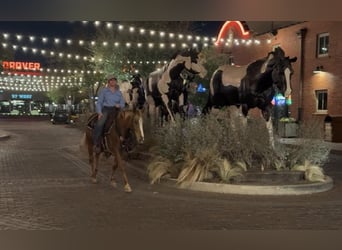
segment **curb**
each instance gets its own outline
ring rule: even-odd
[[[285,185],[258,185],[224,184],[218,183],[196,182],[192,184],[185,186],[178,185],[175,179],[164,179],[166,185],[182,189],[187,189],[195,191],[213,192],[227,194],[255,195],[303,195],[317,193],[326,191],[330,190],[333,186],[333,182],[332,177],[326,176],[326,181],[322,182],[318,182],[307,184]]]
[[[317,182],[302,184],[278,185],[261,185],[256,184],[252,185],[236,184],[212,183],[206,182],[196,182],[190,185],[178,185],[176,179],[170,178],[162,178],[159,184],[168,186],[173,188],[186,189],[195,191],[212,192],[226,194],[251,195],[270,195],[274,196],[287,195],[305,195],[323,192],[327,191],[333,188],[333,179],[327,175],[325,182]],[[126,162],[127,166],[137,174],[148,177],[145,168],[144,169],[145,164],[140,161],[142,160],[135,159],[135,160]],[[75,146],[72,146],[69,148],[74,149],[79,148]],[[142,154],[146,157],[150,156],[147,154]]]
[[[0,134],[0,141],[5,140],[7,140],[10,136],[11,135],[5,134]]]

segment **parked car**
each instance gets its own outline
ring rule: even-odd
[[[51,120],[52,124],[62,123],[66,124],[70,123],[70,118],[69,113],[65,110],[56,110],[52,115]]]

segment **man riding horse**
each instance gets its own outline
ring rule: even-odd
[[[114,156],[114,161],[111,182],[114,187],[116,183],[114,179],[114,173],[117,168],[121,168],[124,180],[124,188],[126,192],[131,192],[132,190],[129,184],[122,159],[123,148],[133,147],[144,142],[143,119],[142,110],[135,108],[131,110],[122,110],[125,106],[125,102],[121,92],[117,84],[117,80],[115,76],[111,75],[107,77],[108,82],[107,86],[100,90],[96,107],[97,113],[92,114],[88,119],[88,125],[82,141],[82,145],[87,145],[89,158],[89,162],[91,166],[92,172],[91,176],[94,183],[97,183],[97,178],[99,156],[101,152]]]
[[[107,78],[107,86],[101,89],[99,93],[96,105],[97,121],[94,128],[93,133],[93,137],[94,151],[97,153],[101,152],[101,135],[102,135],[105,123],[110,115],[111,113],[115,119],[120,109],[125,108],[125,101],[117,83],[117,78],[113,75],[109,75]]]

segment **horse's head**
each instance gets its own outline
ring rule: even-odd
[[[132,88],[137,88],[141,86],[142,84],[142,76],[141,78],[140,74],[135,74],[131,77],[130,82],[132,86]]]
[[[131,85],[132,85],[131,100],[133,107],[141,109],[144,105],[146,101],[145,92],[143,86],[143,81],[141,76],[139,75],[141,74],[135,74],[137,75],[133,75],[130,81]]]
[[[195,75],[199,75],[202,78],[206,77],[207,71],[204,66],[205,61],[204,56],[195,49],[191,49],[193,48],[180,52],[178,56],[184,58],[184,66],[187,71],[190,71],[188,72]]]
[[[132,97],[131,94],[132,90],[132,86],[129,81],[125,80],[123,82],[122,80],[119,84],[120,91],[121,91],[126,104],[131,108],[133,107]]]
[[[135,139],[138,144],[142,144],[144,141],[143,119],[143,111],[139,109],[135,109],[133,110],[125,111],[125,115],[127,119],[127,127],[133,134]]]
[[[269,62],[268,67],[272,69],[272,78],[274,86],[278,89],[278,91],[286,97],[289,97],[292,91],[291,86],[291,77],[293,73],[293,69],[291,64],[297,60],[297,56],[293,58],[285,57],[284,51],[279,47],[277,47],[272,53],[272,57]]]

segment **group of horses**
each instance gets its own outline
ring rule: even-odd
[[[115,121],[115,126],[106,131],[105,140],[107,151],[114,156],[114,162],[111,181],[114,186],[114,172],[118,166],[122,169],[126,193],[131,191],[121,157],[122,150],[120,136],[134,138],[136,143],[142,143],[144,139],[142,109],[146,104],[148,112],[154,119],[169,120],[174,121],[176,112],[184,116],[184,107],[187,103],[188,93],[196,89],[196,85],[193,81],[196,76],[204,78],[208,72],[204,66],[205,60],[197,49],[189,49],[178,51],[164,67],[149,74],[145,82],[140,75],[134,75],[128,83],[122,84],[121,88],[127,104],[130,108],[120,112]],[[293,70],[291,65],[298,58],[289,58],[279,46],[265,57],[244,66],[222,65],[214,72],[210,80],[209,94],[207,103],[203,110],[204,115],[214,108],[221,108],[227,106],[240,107],[245,118],[252,107],[260,109],[266,121],[269,125],[272,105],[271,100],[277,92],[287,96],[291,94],[291,85],[290,81]],[[96,182],[99,154],[93,152],[92,138],[92,128],[88,127],[85,138],[88,149],[90,163],[92,167],[92,179]]]

